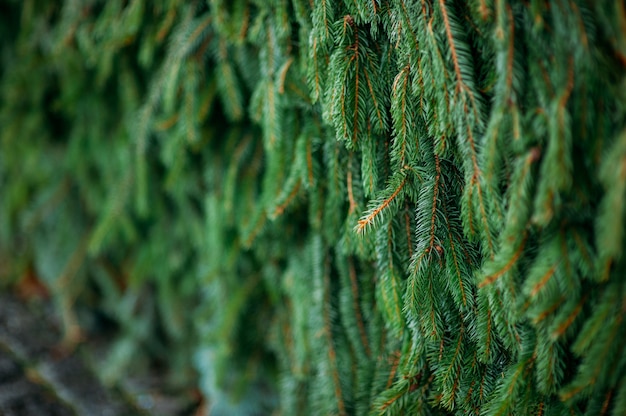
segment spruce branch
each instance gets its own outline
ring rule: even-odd
[[[382,217],[390,210],[395,211],[398,204],[397,200],[401,198],[403,189],[407,180],[407,176],[402,174],[401,181],[395,186],[391,186],[391,192],[389,195],[390,187],[380,197],[369,203],[369,208],[362,216],[355,227],[355,232],[362,234],[372,227],[383,222]]]
[[[360,338],[363,346],[368,357],[371,356],[372,352],[370,347],[365,328],[364,320],[361,311],[361,309],[358,302],[361,297],[359,293],[359,287],[357,279],[357,275],[353,261],[349,258],[348,268],[353,301],[352,304],[354,314],[356,318]]]
[[[405,286],[402,277],[402,273],[401,266],[397,260],[393,222],[392,220],[388,225],[379,229],[376,241],[377,247],[378,266],[377,298],[381,307],[381,311],[391,332],[396,338],[401,339],[404,331],[405,321],[402,311],[402,294]]]
[[[331,306],[330,301],[330,277],[328,272],[326,269],[323,274],[323,284],[324,302],[323,307],[324,333],[327,344],[327,351],[330,369],[334,386],[334,392],[338,410],[340,415],[347,415],[341,384],[339,372],[339,368],[336,351],[334,343],[330,311]],[[324,268],[327,269],[327,263]]]
[[[466,293],[466,286],[470,286],[464,282],[463,275],[468,273],[461,270],[461,259],[457,253],[457,246],[455,242],[456,237],[453,235],[453,231],[451,227],[451,221],[449,220],[450,216],[447,211],[445,204],[443,207],[444,215],[446,222],[448,238],[451,250],[450,251],[453,266],[452,269],[454,272],[458,281],[461,294],[462,305],[466,306],[468,301],[468,297]],[[458,245],[463,244],[459,240]],[[455,289],[452,293],[456,293]]]
[[[550,337],[554,340],[556,340],[563,336],[567,330],[568,330],[578,317],[589,297],[587,293],[577,302],[573,303],[575,307],[571,308],[571,312],[566,309],[564,309],[562,313],[563,317],[562,319],[555,319],[553,326],[554,328],[550,334]]]

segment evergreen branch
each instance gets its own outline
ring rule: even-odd
[[[322,21],[325,39],[330,39],[329,23],[329,15],[330,13],[328,9],[328,5],[326,0],[323,0],[318,3],[318,5],[321,5],[322,11],[322,17],[321,19]]]
[[[583,306],[587,300],[590,294],[586,294],[578,303],[572,312],[568,316],[563,323],[559,325],[559,327],[552,332],[550,336],[554,339],[557,339],[563,335],[571,325],[579,314]]]
[[[385,410],[393,404],[399,399],[406,394],[406,391],[400,391],[379,406],[378,410],[381,412],[385,411]]]
[[[564,115],[564,111],[568,102],[574,87],[574,66],[573,57],[570,56],[568,66],[568,74],[566,82],[565,88],[558,102],[558,118],[560,127],[563,132],[565,130]]]
[[[405,138],[407,134],[406,104],[408,93],[407,95],[408,76],[407,74],[411,68],[407,64],[395,78],[392,87],[394,97],[397,96],[398,85],[401,75],[403,79],[402,86],[403,92],[401,102],[401,106],[400,113],[402,116],[400,119],[400,136]],[[405,158],[401,157],[401,162],[403,162]],[[405,145],[403,142],[403,151]]]
[[[445,3],[445,0],[438,0],[443,18],[451,54],[455,73],[457,80],[457,84],[455,88],[458,93],[464,85],[463,79],[459,63],[453,35],[451,29],[448,14]]]
[[[481,379],[479,391],[480,392],[479,395],[480,400],[483,401],[485,397],[485,392],[484,394],[485,389],[486,377],[486,372],[487,371],[483,372]]]
[[[174,126],[179,121],[180,115],[179,113],[175,113],[170,117],[157,123],[156,123],[154,127],[156,131],[163,131],[168,130]]]
[[[473,92],[471,90],[466,83],[463,77],[455,40],[452,31],[450,18],[446,6],[446,0],[438,0],[445,27],[447,37],[453,63],[454,70],[457,81],[455,88],[455,92],[458,93],[462,91],[465,91],[469,97],[475,112],[477,108]]]
[[[397,384],[386,391],[379,397],[379,401],[374,408],[378,411],[378,415],[385,413],[393,415],[405,411],[410,411],[410,409],[406,409],[407,401],[409,400],[409,396],[418,390],[422,377],[422,373],[418,373],[417,375],[404,375],[402,379],[398,380]],[[419,403],[420,399],[421,398],[415,397],[415,401]],[[430,379],[429,381],[424,387],[427,387],[430,382]],[[424,388],[422,390],[422,396],[423,398]],[[404,401],[399,400],[404,398]]]
[[[291,56],[283,65],[280,70],[279,72],[278,91],[280,94],[284,94],[285,90],[284,86],[287,73],[290,67],[294,60]]]
[[[400,2],[402,12],[402,16],[405,24],[410,34],[410,38],[413,42],[413,50],[418,50],[419,48],[419,43],[417,39],[417,37],[413,28],[411,24],[406,5],[404,0],[400,0],[399,4]]]
[[[389,389],[392,385],[394,379],[396,375],[397,369],[399,365],[400,361],[401,354],[400,351],[395,351],[393,355],[393,360],[391,368],[391,370],[388,377],[387,382],[385,389]]]
[[[328,357],[333,379],[335,396],[338,406],[339,414],[343,416],[347,415],[342,391],[339,374],[336,355],[332,333],[332,326],[330,314],[331,303],[330,300],[330,277],[327,269],[323,275],[324,304],[322,305],[324,325],[324,333],[327,339],[328,349]],[[325,262],[329,262],[327,258]]]
[[[298,193],[300,191],[301,181],[302,180],[298,179],[292,190],[282,203],[275,208],[273,215],[273,217],[276,217],[282,215],[284,211],[295,197]]]
[[[235,196],[237,193],[237,188],[236,184],[238,175],[245,155],[250,151],[253,139],[252,135],[246,135],[235,147],[231,161],[224,180],[224,193],[223,202],[225,210],[229,212],[233,212]]]
[[[515,367],[510,369],[515,371],[509,376],[507,376],[506,382],[509,386],[505,390],[501,392],[500,403],[494,410],[488,413],[491,416],[502,416],[510,414],[511,411],[510,407],[517,395],[515,394],[520,383],[524,382],[522,375],[528,372],[532,365],[534,359],[532,356],[521,362],[517,363]],[[496,401],[492,402],[497,405]],[[518,382],[521,377],[523,379]]]
[[[343,205],[345,196],[345,192],[342,186],[346,183],[343,179],[344,175],[343,171],[344,165],[341,159],[341,155],[343,148],[339,142],[328,142],[324,148],[327,161],[326,165],[327,173],[327,191],[328,195],[326,199],[326,203],[324,213],[324,221],[329,228],[329,232],[336,233],[343,218]]]
[[[470,404],[474,386],[476,383],[476,381],[474,379],[470,384],[467,394],[465,398],[465,402],[468,404]],[[478,409],[475,407],[472,409],[477,413],[478,413]],[[474,362],[472,363],[472,367],[473,367],[476,361],[474,356]]]
[[[359,110],[359,74],[360,76],[359,67],[359,42],[358,31],[355,26],[352,17],[347,14],[344,18],[344,34],[346,30],[345,25],[349,24],[354,32],[354,42],[348,49],[353,50],[353,54],[350,60],[350,62],[354,61],[354,75],[355,79],[354,94],[354,108],[353,133],[352,142],[354,145],[357,141],[358,128],[359,124],[358,122]]]
[[[465,329],[463,325],[461,325],[455,350],[450,361],[450,363],[443,376],[441,381],[446,382],[452,373],[454,368],[456,368],[455,375],[455,379],[452,387],[450,390],[450,397],[448,401],[445,405],[451,410],[454,406],[454,400],[456,392],[458,388],[458,380],[460,375],[461,367],[461,362],[458,361],[462,359],[462,348],[464,345],[464,335]]]
[[[401,278],[398,274],[394,258],[394,250],[393,221],[389,221],[386,232],[382,229],[380,234],[387,234],[383,241],[382,237],[377,239],[379,246],[383,246],[378,251],[378,268],[380,272],[380,278],[377,285],[377,294],[379,303],[382,303],[382,312],[387,324],[392,328],[394,337],[401,338],[404,331],[404,321],[401,309],[401,296],[399,292],[401,289]]]
[[[332,368],[332,374],[333,380],[335,387],[335,396],[337,400],[339,413],[341,415],[347,415],[346,410],[342,395],[342,389],[341,389],[339,376],[337,368],[337,360],[335,350],[332,344],[332,336],[329,334],[327,334],[329,343],[328,354],[329,361]]]
[[[271,81],[267,83],[266,89],[266,93],[265,110],[264,119],[266,124],[266,128],[264,128],[264,132],[269,135],[268,141],[268,145],[269,149],[273,148],[277,140],[276,132],[278,127],[277,124],[278,124],[276,106],[274,94],[274,85]]]
[[[61,274],[57,277],[54,292],[60,298],[63,329],[64,334],[60,345],[70,349],[74,348],[81,338],[81,332],[80,325],[76,313],[72,307],[75,301],[75,295],[71,294],[75,291],[70,286],[88,256],[89,240],[91,236],[91,231],[87,231],[82,237],[63,268]]]
[[[544,62],[539,60],[538,64],[539,68],[540,68],[544,83],[544,85],[548,94],[548,96],[553,97],[555,93],[553,88],[554,88],[550,79],[550,76]]]
[[[488,358],[489,355],[492,338],[492,318],[491,313],[492,315],[491,309],[487,309],[487,329],[486,334],[487,340],[486,338],[485,358]],[[483,387],[481,382],[481,399],[482,397]],[[484,381],[484,376],[483,379]]]
[[[215,82],[212,82],[207,85],[203,94],[202,93],[201,102],[196,117],[196,119],[200,121],[202,120],[206,120],[207,116],[208,115],[215,98],[215,94],[217,87]]]
[[[352,168],[353,152],[350,152],[349,156],[349,160],[347,172],[346,177],[346,186],[348,194],[349,208],[348,214],[351,214],[356,211],[357,205],[354,198],[353,188],[352,173]]]
[[[101,249],[105,238],[110,231],[113,223],[122,215],[125,205],[126,205],[132,182],[132,177],[129,172],[122,179],[121,184],[118,184],[116,192],[109,199],[107,208],[101,213],[101,217],[97,223],[92,233],[90,238],[88,251],[92,254],[98,253]]]
[[[306,151],[306,162],[308,175],[309,185],[311,187],[313,187],[314,183],[313,160],[313,153],[312,144],[310,140],[307,142]]]
[[[479,12],[480,12],[482,19],[486,21],[490,16],[490,11],[487,5],[485,0],[480,0]]]
[[[55,187],[54,192],[49,196],[46,199],[32,214],[30,214],[25,222],[24,230],[27,235],[33,232],[37,226],[59,206],[67,196],[70,190],[70,185],[69,178],[63,178]]]
[[[158,29],[156,36],[157,42],[161,43],[169,33],[175,21],[175,18],[177,14],[175,8],[168,9],[168,11],[162,23]]]
[[[354,102],[354,117],[352,129],[353,131],[352,144],[356,144],[357,142],[358,129],[359,123],[358,125],[359,107],[359,60],[357,57],[355,60],[355,67],[354,71],[355,75],[355,82],[354,95],[355,93]],[[356,52],[353,58],[357,56]]]
[[[363,233],[367,227],[371,226],[376,219],[394,200],[400,193],[406,182],[407,178],[406,175],[399,185],[390,196],[382,201],[382,203],[372,209],[370,209],[368,213],[358,221],[355,231],[358,233]]]
[[[453,259],[454,266],[461,291],[463,305],[466,306],[467,302],[464,284],[463,284],[460,267],[459,261],[457,255],[451,228],[450,223],[448,219],[448,214],[444,203],[443,207],[444,213],[446,219],[446,223],[451,251]]]
[[[367,356],[371,356],[371,351],[366,333],[364,322],[359,304],[358,302],[360,298],[356,272],[353,262],[350,259],[349,264],[349,273],[351,285],[351,289],[353,294],[353,308],[356,319],[359,332],[361,339],[362,345],[364,346]]]
[[[199,23],[195,30],[192,32],[186,42],[189,45],[196,45],[200,36],[202,36],[208,28],[212,21],[212,16],[207,15],[207,17]],[[191,49],[188,51],[191,52]]]
[[[568,127],[570,114],[567,110],[567,103],[574,87],[574,74],[573,59],[570,55],[568,60],[571,65],[568,69],[567,78],[564,89],[559,98],[551,103],[550,110],[552,116],[549,120],[549,138],[545,157],[542,164],[541,171],[542,179],[539,183],[535,204],[535,214],[534,219],[539,225],[546,226],[555,214],[555,200],[561,192],[571,189],[573,171],[571,150],[572,144],[572,132]]]
[[[244,41],[248,32],[249,27],[250,23],[250,7],[249,3],[246,3],[246,7],[244,9],[243,13],[243,17],[241,20],[241,28],[238,35],[239,41],[242,42]]]
[[[557,262],[547,271],[541,279],[532,289],[530,293],[530,296],[535,296],[545,285],[548,281],[554,274],[560,262]]]
[[[56,279],[56,283],[57,287],[61,292],[68,291],[68,287],[72,280],[75,276],[84,262],[88,254],[89,241],[91,237],[91,232],[87,232],[82,237],[66,263],[60,275]]]
[[[572,346],[572,350],[578,355],[582,356],[594,343],[599,338],[601,333],[606,327],[611,318],[615,313],[614,306],[619,302],[617,292],[616,294],[606,290],[602,293],[603,301],[598,307],[593,310],[593,314],[587,319],[582,329],[577,335],[576,341]]]
[[[405,229],[407,241],[408,252],[408,256],[410,259],[413,255],[413,247],[412,236],[410,218],[408,212],[408,203],[406,203],[405,216],[404,214],[405,224]]]
[[[545,402],[541,401],[538,406],[538,407],[537,411],[536,416],[543,416],[544,412],[544,403]]]
[[[439,189],[439,183],[441,172],[439,162],[439,157],[435,154],[434,156],[435,160],[435,164],[436,172],[435,179],[433,187],[433,197],[431,217],[430,236],[428,251],[432,250],[434,246],[435,236],[436,215],[437,211],[437,205]]]
[[[380,127],[380,130],[383,131],[385,130],[385,120],[381,110],[377,99],[377,95],[374,91],[370,78],[366,70],[364,74],[368,87],[370,94],[375,110]]]
[[[518,365],[517,369],[516,370],[513,375],[512,379],[509,383],[509,387],[506,391],[507,396],[511,397],[516,386],[516,382],[519,377],[523,374],[523,372],[527,370],[525,365]],[[497,415],[501,415],[502,413],[500,411],[495,414]],[[499,410],[503,410],[503,406],[501,406]],[[504,401],[503,405],[509,404],[505,402]],[[532,360],[528,359],[529,363]]]
[[[566,300],[564,296],[559,297],[550,307],[545,309],[539,314],[531,320],[535,324],[539,323],[545,319],[550,315],[556,311],[563,303]],[[530,303],[530,298],[525,305],[525,310]]]
[[[346,103],[347,97],[347,87],[343,84],[340,91],[341,113],[341,125],[343,133],[343,137],[347,139],[348,137],[348,131],[349,131],[347,119]],[[354,144],[356,140],[356,137],[353,137],[352,143]]]
[[[317,43],[318,39],[317,37],[313,37],[313,44],[311,48],[312,63],[313,71],[313,81],[314,79],[313,86],[312,101],[315,102],[318,100],[321,95],[321,83],[318,68],[318,47]]]
[[[252,244],[265,225],[267,217],[265,210],[264,209],[258,217],[255,223],[244,242],[244,247],[251,247]]]
[[[525,244],[527,237],[527,233],[525,233],[523,238],[518,247],[504,267],[498,271],[486,277],[483,281],[479,283],[478,287],[481,288],[491,284],[499,278],[506,273],[513,267],[520,257],[524,249]]]
[[[585,361],[593,360],[597,365],[591,366],[591,373],[587,376],[581,379],[580,374],[579,374],[570,387],[560,392],[559,397],[562,401],[568,401],[586,389],[592,389],[596,383],[604,366],[600,364],[603,363],[612,362],[608,358],[610,349],[614,346],[614,342],[621,328],[622,319],[623,319],[622,315],[617,315],[611,324],[612,328],[607,337],[601,344],[601,347],[593,357],[587,356],[585,357]]]
[[[441,169],[438,156],[433,153],[434,162],[431,166],[433,176],[428,181],[432,183],[422,185],[418,199],[416,234],[418,246],[411,261],[410,291],[408,296],[405,300],[405,306],[409,315],[409,322],[415,321],[414,325],[419,325],[425,336],[432,340],[442,341],[445,321],[441,314],[444,300],[437,295],[443,289],[439,286],[443,283],[443,274],[447,272],[443,267],[442,259],[444,252],[437,239],[436,232],[441,176]]]
[[[572,276],[574,272],[572,268],[572,260],[569,254],[569,248],[567,244],[565,229],[562,228],[560,232],[560,246],[562,258],[564,262],[565,274],[567,276]]]
[[[618,386],[617,394],[614,401],[613,410],[616,414],[622,414],[626,413],[626,377],[622,376],[619,382]],[[626,64],[626,60],[624,63]]]
[[[445,104],[445,112],[437,112],[433,115],[435,119],[439,118],[443,118],[450,113],[450,99],[448,89],[448,77],[444,72],[444,76],[436,77],[431,74],[430,75],[432,91],[435,91],[441,88],[443,95],[436,99]],[[431,68],[427,68],[426,71],[429,69],[434,73],[439,70],[443,71],[444,65],[445,67],[444,58],[439,49],[431,44],[431,53],[435,54],[437,61],[431,64]],[[433,29],[432,22],[435,18],[432,15],[430,20],[426,25],[429,34],[432,42],[436,42],[437,37]],[[438,77],[441,84],[438,86],[435,82]],[[422,0],[423,8],[427,8]],[[426,13],[424,10],[423,14],[426,19]],[[436,63],[437,67],[432,66]]]
[[[605,395],[605,399],[602,406],[600,413],[600,416],[602,416],[606,415],[614,392],[614,389],[610,389],[608,393]]]
[[[378,171],[377,167],[378,151],[373,137],[370,136],[362,141],[361,157],[362,157],[361,169],[363,177],[362,180],[364,191],[367,196],[374,194],[377,188]]]
[[[240,90],[237,87],[236,77],[232,67],[224,57],[224,61],[218,66],[218,72],[220,73],[217,79],[218,87],[223,97],[223,102],[226,112],[234,120],[238,120],[242,118],[244,113],[243,104]]]
[[[468,214],[465,216],[468,226],[467,234],[471,237],[476,234],[476,230],[474,225],[475,215],[473,209],[472,199],[473,193],[473,177],[469,185],[466,189],[467,196],[467,203],[465,204]]]
[[[429,276],[429,280],[428,289],[432,305],[430,305],[429,314],[432,327],[430,328],[432,329],[430,334],[426,334],[434,338],[439,338],[443,343],[443,337],[436,333],[437,328],[436,313],[433,300],[437,299],[434,291],[433,276]]]
[[[586,51],[589,49],[589,39],[582,15],[578,6],[575,1],[569,0],[569,4],[577,19],[578,26],[578,32],[581,37],[581,41],[580,43]],[[624,14],[624,8],[623,4],[621,5],[622,11],[622,17]]]
[[[514,71],[514,52],[515,26],[511,6],[507,3],[506,8],[508,19],[510,23],[509,28],[509,37],[507,58],[506,65],[507,70],[506,75],[506,90],[510,92],[512,88]]]
[[[410,68],[408,64],[395,76],[392,88],[392,116],[394,123],[394,128],[395,138],[392,156],[397,165],[403,167],[406,163],[407,142],[408,136],[407,125],[410,121],[407,118],[407,101],[409,97],[408,88],[408,83],[409,79],[408,75]],[[397,149],[399,141],[400,143],[399,149]]]
[[[477,151],[471,127],[467,124],[466,128],[467,138],[471,151],[471,159],[473,170],[468,191],[470,196],[468,206],[471,205],[471,200],[472,190],[474,186],[477,188],[480,216],[483,223],[483,229],[487,240],[487,244],[492,257],[494,254],[494,250],[489,223],[487,216],[480,179],[481,179],[481,174],[477,159]],[[471,221],[472,214],[468,215]]]
[[[358,147],[358,143],[361,135],[365,135],[364,141],[370,140],[372,130],[378,133],[384,132],[386,128],[385,108],[382,101],[387,98],[382,90],[383,84],[376,82],[376,78],[380,75],[376,55],[372,52],[367,40],[367,34],[361,32],[351,15],[345,15],[342,21],[341,42],[338,48],[332,53],[329,65],[331,84],[326,92],[327,102],[329,107],[326,111],[335,127],[337,138],[345,140],[347,147],[353,149]]]
[[[475,153],[473,153],[472,158],[475,165],[472,180],[475,185],[476,185],[478,194],[481,216],[486,234],[489,248],[491,253],[495,252],[494,251],[493,244],[491,238],[487,215],[483,198],[483,192],[481,184],[481,173],[477,163]],[[468,128],[468,137],[471,146],[474,152],[476,152],[474,144],[473,136],[469,130],[469,125]]]
[[[598,280],[607,281],[613,265],[621,259],[624,254],[624,209],[626,202],[626,129],[623,129],[616,138],[600,168],[600,178],[606,190],[599,207],[595,238],[599,256],[596,261],[596,267],[599,271]],[[576,232],[575,237],[576,244],[584,249],[581,250],[585,259],[593,258],[591,254]]]

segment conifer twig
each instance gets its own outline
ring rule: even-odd
[[[299,192],[301,184],[301,180],[299,178],[294,187],[287,197],[283,203],[276,207],[274,211],[274,217],[280,216]]]
[[[331,307],[330,298],[330,277],[327,269],[324,272],[324,301],[323,308],[324,330],[328,344],[328,353],[329,363],[331,367],[332,376],[335,388],[335,396],[336,396],[339,413],[342,416],[347,414],[342,391],[338,370],[336,353],[332,333],[332,326],[329,308]],[[329,262],[327,258],[325,262]]]
[[[446,218],[446,223],[452,256],[454,264],[460,289],[461,289],[463,305],[465,306],[467,303],[465,288],[462,279],[459,260],[457,257],[456,249],[455,248],[454,239],[448,218],[447,210],[444,203],[443,208],[444,214]]]
[[[525,233],[523,238],[519,246],[513,255],[505,265],[498,271],[486,277],[483,281],[479,283],[478,287],[481,288],[490,284],[491,284],[513,267],[521,255],[524,249],[525,244],[527,237],[527,233]]]
[[[539,282],[535,285],[531,291],[530,296],[534,296],[546,285],[549,280],[554,274],[560,262],[558,260],[544,275]]]
[[[388,199],[387,198],[377,207],[369,213],[366,217],[359,219],[355,230],[359,233],[363,232],[367,226],[371,225],[375,218],[385,209],[390,205],[400,192],[405,184],[406,180],[406,176]]]
[[[553,339],[556,339],[563,335],[568,328],[569,328],[576,318],[582,309],[583,306],[587,300],[589,296],[587,293],[579,302],[574,309],[568,316],[566,320],[553,331],[551,335]]]
[[[349,156],[349,160],[346,178],[346,184],[348,195],[349,205],[349,209],[348,214],[352,214],[356,210],[357,206],[354,197],[353,188],[352,190],[353,185],[352,172],[353,152],[350,152]]]
[[[349,262],[349,273],[353,298],[353,307],[361,340],[366,352],[367,356],[371,356],[371,351],[369,346],[369,342],[367,336],[359,302],[359,291],[356,272],[354,264],[351,259]]]

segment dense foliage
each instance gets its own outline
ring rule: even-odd
[[[271,0],[49,1],[25,0],[0,4],[0,252],[12,267],[3,269],[5,283],[34,270],[48,286],[64,317],[68,342],[76,341],[78,325],[89,325],[76,314],[86,307],[118,325],[118,337],[101,370],[106,380],[115,380],[145,361],[162,359],[183,382],[197,376],[214,414],[265,414],[273,408],[283,414],[626,415],[626,261],[624,257],[626,205],[626,11],[623,1],[548,0]]]

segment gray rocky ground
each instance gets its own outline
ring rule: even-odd
[[[115,388],[106,388],[95,375],[89,363],[87,347],[80,346],[69,352],[60,352],[59,347],[61,336],[55,321],[42,305],[34,307],[7,293],[0,293],[0,416],[73,416],[180,415],[193,414],[188,405],[183,406],[173,398],[159,401],[158,395],[151,396],[143,395],[141,401]]]

